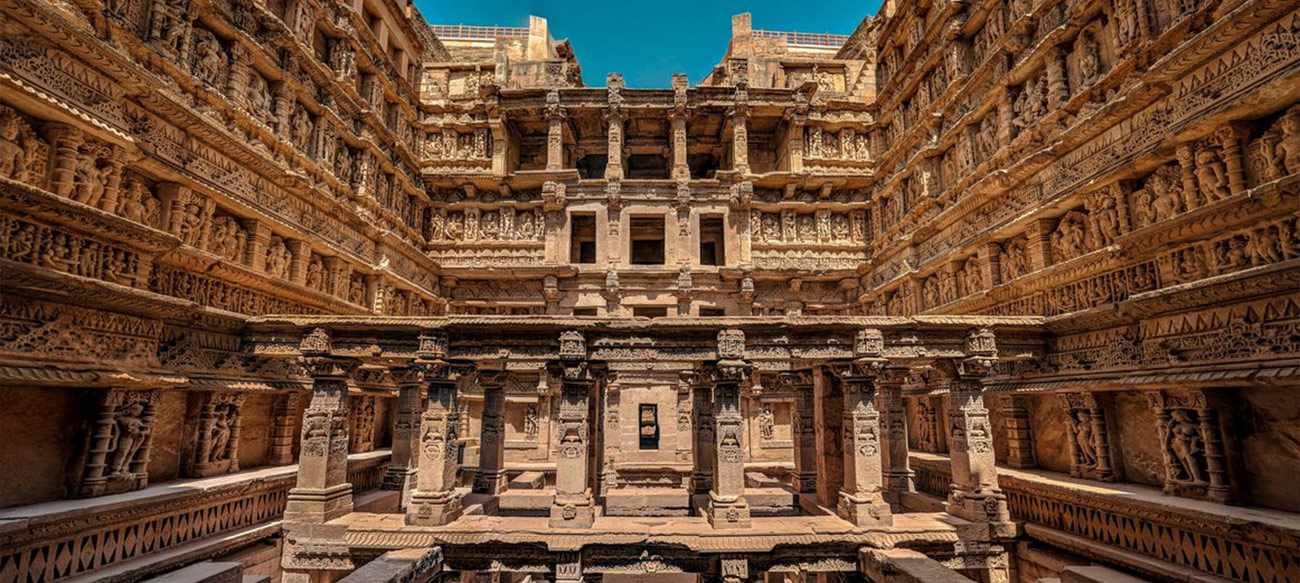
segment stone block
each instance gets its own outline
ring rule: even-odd
[[[525,471],[520,474],[510,481],[508,487],[511,490],[542,490],[545,486],[545,473],[538,471]]]
[[[685,516],[690,514],[691,496],[686,490],[674,488],[624,488],[610,491],[605,498],[605,514],[609,516]]]

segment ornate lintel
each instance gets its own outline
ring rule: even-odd
[[[547,362],[547,368],[549,373],[566,384],[588,384],[593,383],[603,377],[607,371],[607,366],[603,362],[584,360],[558,360]]]
[[[344,379],[352,376],[361,364],[359,360],[352,358],[330,356],[326,354],[305,354],[299,359],[308,375],[318,380]]]

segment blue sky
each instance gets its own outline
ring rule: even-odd
[[[755,29],[850,34],[865,16],[876,14],[881,0],[737,1],[689,0],[416,0],[417,6],[431,24],[526,26],[529,14],[547,17],[552,37],[571,40],[588,85],[603,86],[606,72],[621,71],[630,87],[668,87],[672,72],[686,72],[692,84],[697,83],[724,54],[730,33],[730,16],[750,11]]]

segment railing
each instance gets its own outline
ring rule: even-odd
[[[850,36],[824,33],[811,33],[791,31],[752,30],[753,35],[757,38],[785,38],[789,46],[836,48],[843,46],[848,40]]]
[[[455,25],[431,25],[434,33],[440,40],[492,40],[500,38],[526,38],[530,29],[518,27]]]
[[[1067,482],[1001,468],[1000,486],[1007,496],[1009,509],[1014,519],[1040,525],[1056,531],[1098,542],[1101,546],[1143,555],[1177,567],[1195,569],[1233,580],[1254,583],[1284,583],[1300,580],[1300,543],[1294,529],[1279,529],[1268,523],[1241,519],[1239,511],[1226,506],[1220,514],[1172,507],[1179,499],[1170,497],[1170,504],[1141,500],[1124,492],[1108,493],[1081,489]],[[932,456],[914,457],[910,459],[917,490],[945,498],[950,480],[949,459]],[[1132,564],[1098,550],[1102,555],[1095,558],[1111,560],[1138,571],[1148,571],[1150,566],[1140,562]],[[1150,575],[1165,574],[1151,569]]]
[[[296,480],[296,466],[256,469],[227,476],[154,486],[143,491],[94,499],[61,501],[24,508],[6,509],[0,516],[14,518],[9,528],[0,528],[0,583],[48,583],[97,571],[216,536],[276,521],[283,515],[288,495]],[[377,488],[392,456],[380,452],[356,455],[349,463],[348,478],[357,493]],[[232,480],[242,474],[246,479]],[[207,482],[221,482],[208,487]]]

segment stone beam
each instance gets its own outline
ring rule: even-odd
[[[864,549],[859,553],[860,573],[873,583],[971,583],[972,580],[946,567],[939,562],[916,551],[905,549]]]

